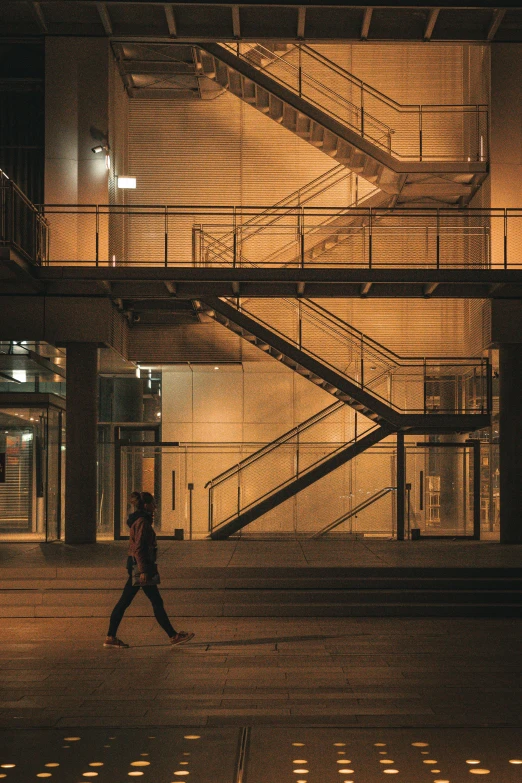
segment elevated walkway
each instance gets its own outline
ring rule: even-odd
[[[361,541],[346,539],[333,540],[285,541],[238,540],[234,541],[160,542],[159,565],[165,602],[175,616],[226,617],[445,616],[520,617],[522,612],[522,573],[519,549],[494,543],[420,540],[415,542]],[[62,544],[3,544],[1,554],[0,617],[107,617],[118,598],[126,578],[125,563],[127,546],[125,542],[105,542],[73,548]],[[140,595],[129,609],[129,616],[151,616],[150,604]]]

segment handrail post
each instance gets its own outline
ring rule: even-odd
[[[440,269],[440,209],[441,208],[437,207],[437,269]]]
[[[423,411],[425,416],[427,413],[427,384],[426,363],[426,359],[424,356],[423,363]]]
[[[369,209],[369,268],[372,268],[373,252],[373,238],[372,234],[373,228],[373,209],[371,206]]]
[[[211,483],[209,488],[208,495],[208,529],[209,533],[212,532],[213,526],[213,488]]]
[[[298,91],[299,97],[302,97],[302,49],[300,43],[298,46]]]
[[[236,207],[233,207],[233,267],[236,267],[237,263],[237,222]]]
[[[477,149],[476,160],[480,163],[480,118],[479,107],[477,104],[476,109],[476,125]]]
[[[421,162],[423,158],[423,118],[422,109],[423,109],[422,105],[419,105],[419,158]]]
[[[238,477],[237,498],[237,514],[239,517],[241,506],[241,487],[239,481],[240,481],[239,476],[239,464],[238,467]]]
[[[300,258],[301,268],[304,268],[305,264],[305,254],[304,231],[304,222],[305,214],[302,205],[299,210],[298,217],[299,242],[300,252]]]
[[[507,210],[508,209],[504,208],[504,226],[503,249],[503,253],[504,269],[507,269],[508,265],[508,258],[507,254],[508,248],[508,217]]]
[[[96,266],[100,265],[99,264],[99,206],[97,203],[96,207],[95,226],[96,230],[95,249],[95,256]]]
[[[361,98],[360,102],[361,106],[361,136],[364,137],[364,84],[361,80],[360,86],[361,88]]]
[[[168,208],[165,204],[164,211],[164,266],[167,267],[168,265]]]
[[[361,388],[364,388],[364,334],[361,333],[360,341],[361,361]]]

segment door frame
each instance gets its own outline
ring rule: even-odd
[[[472,450],[473,468],[473,533],[469,535],[434,535],[424,536],[422,540],[439,539],[480,540],[481,527],[480,522],[480,439],[470,439],[460,442],[449,442],[441,443],[419,442],[412,444],[405,444],[403,438],[397,438],[397,446],[402,452],[400,460],[398,454],[397,487],[397,540],[405,540],[406,510],[406,451],[409,445],[415,448],[446,448],[467,447]]]
[[[121,512],[122,508],[121,487],[121,450],[122,446],[132,445],[133,442],[128,438],[122,437],[123,433],[134,432],[154,432],[154,440],[148,444],[156,446],[160,444],[160,424],[145,424],[129,423],[129,425],[118,424],[114,428],[114,536],[114,540],[127,540],[128,536],[122,535],[121,526]]]

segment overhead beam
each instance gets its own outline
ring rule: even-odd
[[[297,39],[305,39],[306,12],[306,7],[300,5],[298,9],[297,26]]]
[[[166,3],[164,6],[165,15],[170,37],[177,37],[177,27],[173,7],[170,3]]]
[[[360,34],[361,40],[367,40],[369,33],[371,21],[373,13],[373,8],[367,7],[364,12],[361,28],[361,32]]]
[[[437,289],[439,284],[437,283],[432,282],[425,285],[424,284],[423,290],[423,294],[424,298],[430,298],[436,290]]]
[[[106,35],[111,36],[113,35],[112,21],[109,14],[106,3],[102,2],[97,2],[96,5],[103,27]]]
[[[234,38],[241,38],[240,16],[239,5],[233,5],[231,9],[232,15],[232,24],[233,34]]]
[[[438,18],[440,12],[440,8],[434,8],[430,9],[424,33],[424,41],[430,41]]]
[[[35,17],[40,28],[43,33],[48,33],[48,29],[45,17],[40,2],[31,2]]]
[[[487,40],[492,42],[504,17],[507,9],[494,9],[489,29],[487,35]]]

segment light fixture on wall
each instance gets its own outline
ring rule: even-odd
[[[129,189],[136,189],[136,178],[127,176],[117,176],[117,184],[118,188]]]
[[[110,160],[110,148],[108,144],[103,145],[97,145],[91,148],[92,152],[96,154],[100,153],[105,152],[105,166],[107,170],[110,170],[111,161]]]

